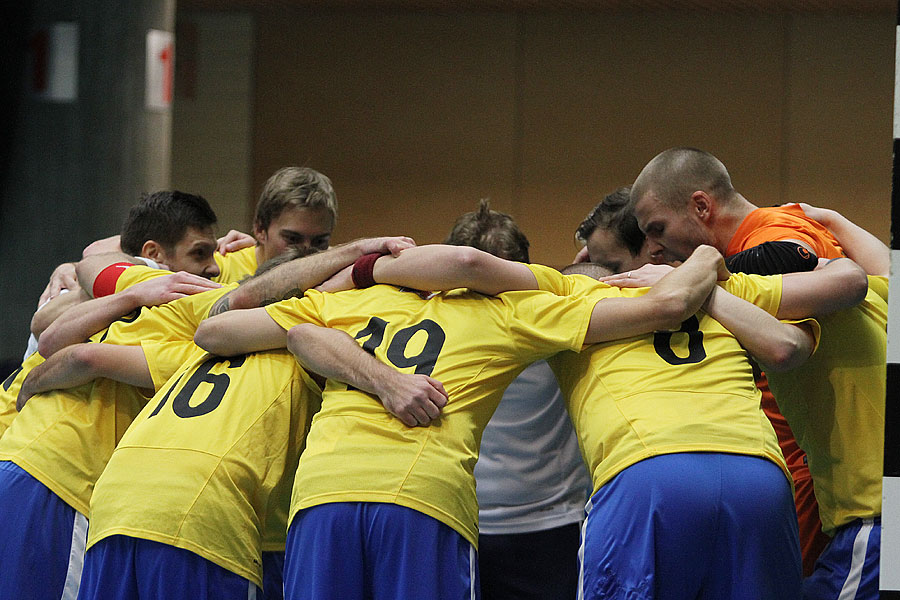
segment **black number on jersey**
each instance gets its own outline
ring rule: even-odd
[[[215,356],[208,359],[195,369],[186,383],[172,401],[172,410],[178,417],[187,418],[205,415],[219,406],[230,383],[230,377],[225,373],[211,375],[210,370],[216,365],[229,362],[228,368],[237,368],[243,365],[246,355],[231,357],[221,357]],[[195,405],[190,404],[191,399],[201,383],[208,383],[213,386],[203,401]],[[172,386],[161,401],[148,418],[155,416],[167,402],[170,395],[182,378],[180,376],[178,381]]]
[[[429,375],[433,372],[438,357],[446,338],[446,334],[439,324],[428,318],[419,323],[399,330],[393,337],[387,349],[386,354],[387,359],[398,368],[403,368],[415,366],[415,373]],[[363,345],[363,349],[372,354],[383,341],[388,322],[377,317],[372,317],[366,327],[356,335],[355,340],[370,336]],[[405,353],[408,345],[413,336],[420,331],[426,332],[427,338],[421,352],[416,355],[407,357]]]
[[[376,348],[381,345],[384,337],[386,327],[388,323],[384,320],[377,317],[371,317],[368,324],[364,329],[357,333],[354,339],[361,339],[369,335],[369,339],[363,343],[362,348],[369,353],[373,355]]]
[[[133,312],[118,319],[108,326],[101,337],[97,342],[103,342],[107,338],[110,329],[114,323],[118,322],[127,323],[131,323],[135,321],[140,315],[141,309],[144,307],[140,307]]]
[[[669,364],[678,365],[698,363],[706,358],[706,352],[702,344],[703,334],[699,329],[699,321],[696,316],[692,316],[681,324],[680,330],[669,332],[654,332],[654,347],[658,355]],[[686,333],[688,337],[688,348],[689,352],[686,357],[680,357],[676,355],[671,346],[672,336],[677,333]]]
[[[2,385],[4,391],[8,391],[15,379],[18,374],[24,369],[21,365],[9,375],[4,381]]]

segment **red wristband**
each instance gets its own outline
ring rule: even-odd
[[[95,278],[92,289],[94,298],[97,298],[112,294],[116,292],[116,284],[118,279],[125,270],[134,264],[126,262],[118,262],[105,267]]]
[[[353,267],[351,275],[355,286],[360,289],[370,287],[376,284],[373,275],[374,263],[384,254],[378,253],[371,253],[362,256],[355,261]]]

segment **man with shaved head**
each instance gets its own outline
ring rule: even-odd
[[[868,295],[861,305],[823,318],[821,343],[811,361],[789,374],[773,376],[770,382],[777,402],[766,405],[796,483],[801,539],[815,521],[811,481],[824,533],[833,538],[812,568],[809,559],[818,553],[816,537],[808,537],[804,545],[804,569],[811,574],[804,583],[804,599],[877,598],[881,520],[881,478],[883,446],[887,277],[870,275]],[[650,252],[662,253],[668,260],[680,260],[699,244],[712,244],[727,257],[742,253],[741,264],[731,264],[731,269],[766,274],[803,270],[811,257],[832,259],[845,255],[840,243],[825,226],[810,218],[799,205],[759,208],[735,191],[726,167],[708,152],[692,148],[673,148],[660,153],[645,166],[632,186],[631,203],[640,228],[646,234]]]

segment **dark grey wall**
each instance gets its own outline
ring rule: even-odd
[[[144,109],[145,43],[147,29],[174,30],[175,0],[35,0],[13,14],[18,24],[8,55],[13,58],[11,72],[19,78],[18,84],[8,94],[16,113],[4,121],[4,137],[0,186],[0,264],[0,358],[19,357],[24,350],[30,319],[39,295],[55,265],[80,258],[80,249],[92,240],[117,232],[129,207],[138,200],[141,192],[168,187],[171,128],[171,112],[155,112]],[[28,91],[28,57],[24,49],[33,30],[61,21],[79,23],[78,99],[71,103],[53,103],[36,98]]]

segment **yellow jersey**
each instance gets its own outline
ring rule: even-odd
[[[888,278],[869,276],[869,292],[863,302],[855,307],[821,318],[822,333],[818,351],[803,365],[787,373],[769,373],[769,382],[779,406],[794,432],[798,443],[806,451],[824,533],[833,535],[835,529],[857,518],[871,518],[881,515],[886,383],[886,335]]]
[[[16,408],[16,400],[22,384],[24,380],[33,368],[44,361],[43,357],[37,352],[34,352],[23,361],[20,367],[13,371],[0,385],[0,438],[18,414]]]
[[[0,439],[0,460],[10,460],[28,472],[76,510],[87,516],[93,487],[118,442],[133,419],[151,396],[154,390],[142,390],[130,385],[102,378],[74,388],[51,391],[33,396]],[[155,385],[161,385],[174,370],[183,364],[178,346],[159,342],[192,340],[194,331],[213,303],[232,287],[225,287],[176,300],[158,307],[143,307],[123,317],[90,338],[90,342],[123,345],[141,345]],[[134,282],[146,276],[156,276],[160,271],[133,265],[119,278],[132,277]]]
[[[323,393],[322,410],[315,416],[294,482],[290,519],[299,509],[330,502],[389,502],[417,510],[451,527],[477,547],[477,504],[473,472],[482,433],[508,384],[530,363],[562,350],[580,350],[588,327],[593,304],[590,300],[562,297],[540,291],[512,292],[494,298],[460,290],[425,297],[384,284],[365,289],[328,294],[311,291],[302,299],[292,299],[266,306],[269,315],[284,329],[306,322],[339,329],[352,335],[378,359],[404,372],[427,374],[442,382],[450,398],[440,417],[427,427],[408,427],[385,410],[377,397],[330,380]]]
[[[214,259],[220,270],[220,274],[212,279],[215,281],[224,284],[236,283],[249,276],[254,274],[258,267],[256,253],[256,245],[231,252],[223,256],[218,252],[214,252]]]
[[[685,321],[677,332],[664,331],[592,345],[579,354],[565,352],[549,359],[564,394],[586,464],[592,476],[595,491],[626,467],[656,455],[686,452],[712,452],[744,454],[766,458],[776,463],[790,480],[773,428],[760,407],[760,397],[747,353],[734,336],[713,318],[701,311]],[[584,276],[563,276],[553,269],[537,266],[532,267],[542,289],[598,299],[613,297],[633,297],[646,293],[648,288],[618,289]],[[774,315],[781,299],[781,277],[734,275],[722,286],[730,292],[755,303]]]
[[[194,347],[193,356],[149,402],[120,441],[97,485],[92,498],[88,547],[110,535],[120,534],[147,539],[186,549],[262,586],[261,551],[284,550],[292,482],[311,417],[320,404],[320,390],[285,349],[226,358],[211,355]]]

